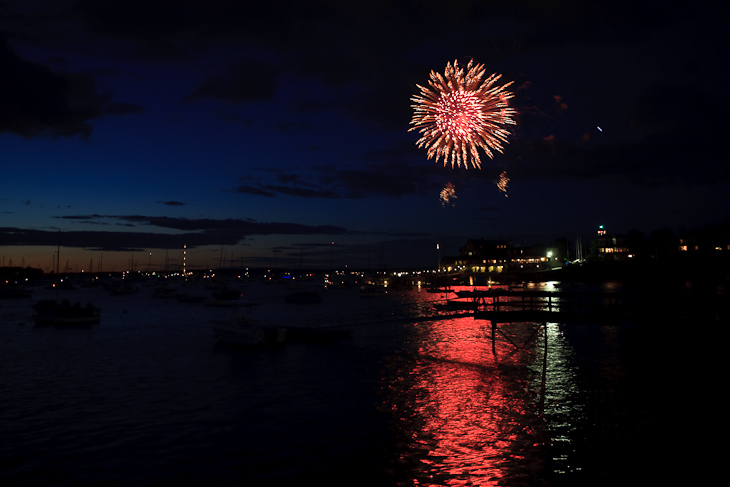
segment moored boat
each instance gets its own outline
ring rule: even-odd
[[[286,336],[286,328],[262,323],[249,317],[238,316],[234,316],[229,320],[221,321],[213,320],[210,324],[216,338],[220,341],[231,344],[246,346],[258,346],[272,344],[282,343]]]
[[[46,299],[35,303],[32,307],[36,313],[33,318],[37,325],[76,326],[92,325],[100,322],[100,310],[90,303],[83,307],[79,301],[73,305],[66,299],[60,302],[50,299]]]
[[[156,286],[154,290],[150,293],[150,297],[160,299],[175,298],[180,294],[176,290],[164,284]]]
[[[232,289],[221,289],[223,290],[216,291],[212,293],[213,298],[204,299],[203,302],[206,306],[218,306],[220,307],[231,306],[235,307],[240,306],[244,306],[252,303],[242,300],[242,294],[240,291]]]
[[[0,285],[0,299],[7,298],[7,299],[20,298],[31,298],[32,292],[21,287],[12,285]]]
[[[474,298],[491,296],[494,292],[490,289],[472,289],[470,290],[463,290],[455,291],[456,295],[461,298]]]
[[[367,284],[360,287],[359,295],[362,297],[380,297],[387,296],[387,289],[383,286],[379,286],[371,284]]]
[[[203,295],[190,295],[186,293],[183,293],[176,296],[177,301],[183,303],[200,303],[205,301],[206,297]]]
[[[286,296],[285,300],[287,303],[304,304],[314,304],[321,303],[322,299],[319,292],[313,291],[297,291]]]
[[[448,294],[454,292],[452,289],[448,288],[426,288],[426,292],[428,293],[439,294]]]
[[[109,284],[107,289],[110,295],[129,295],[138,293],[139,288],[131,283],[122,281],[123,282],[116,282]]]

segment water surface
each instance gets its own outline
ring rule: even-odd
[[[149,297],[150,286],[143,286],[137,295],[112,296],[97,287],[69,291],[71,300],[92,301],[102,309],[102,323],[89,328],[65,329],[32,326],[30,304],[50,291],[38,290],[32,300],[7,300],[0,303],[0,480],[3,485],[158,485],[163,482],[193,485],[279,485],[313,481],[318,485],[630,485],[679,478],[698,483],[710,469],[710,419],[700,403],[709,390],[701,384],[708,376],[710,347],[698,352],[714,323],[695,322],[690,334],[684,322],[596,324],[520,323],[501,325],[493,342],[490,322],[466,317],[429,321],[390,322],[352,327],[352,336],[329,343],[287,343],[275,348],[245,350],[217,345],[208,324],[211,318],[226,319],[233,311]],[[285,304],[286,288],[276,285],[238,284],[246,297],[266,303],[252,313],[286,323],[310,323],[307,317],[327,311],[349,312],[406,302],[434,300],[437,296],[414,289],[394,290],[385,298],[361,298],[355,289],[325,291],[322,305]]]

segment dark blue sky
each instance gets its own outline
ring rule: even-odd
[[[264,265],[362,267],[436,265],[435,242],[442,243],[441,255],[454,254],[468,238],[504,238],[522,246],[561,237],[590,239],[599,223],[614,231],[691,228],[729,220],[727,151],[724,24],[708,2],[523,1],[519,2],[353,1],[276,2],[124,0],[0,1],[0,248],[5,264],[50,267],[60,228],[64,265],[87,269],[91,261],[120,270],[133,259],[139,267],[175,265],[186,243],[190,265],[209,268],[223,259],[253,266]],[[482,170],[443,168],[414,145],[419,135],[409,131],[411,98],[432,70],[442,71],[448,61],[473,59],[513,83],[517,125],[504,153],[483,161]],[[455,204],[443,207],[438,195],[449,181],[457,188]],[[506,197],[493,183],[503,169],[511,177]]]

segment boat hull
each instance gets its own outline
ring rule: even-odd
[[[41,326],[46,326],[50,325],[57,326],[88,326],[96,324],[100,322],[100,315],[74,317],[47,315],[35,315],[34,320],[35,324]]]
[[[100,322],[100,313],[97,307],[89,304],[83,308],[79,303],[72,305],[66,300],[58,304],[55,300],[42,300],[32,306],[36,313],[33,318],[36,325],[73,326],[86,326],[95,324]]]
[[[228,321],[223,322],[215,321],[211,323],[214,335],[219,341],[231,344],[245,346],[258,346],[282,343],[286,337],[286,329],[284,328],[266,325],[262,325],[254,321],[238,317]]]

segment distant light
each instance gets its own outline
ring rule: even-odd
[[[600,126],[597,126],[597,129],[602,132],[602,128],[601,130]]]

